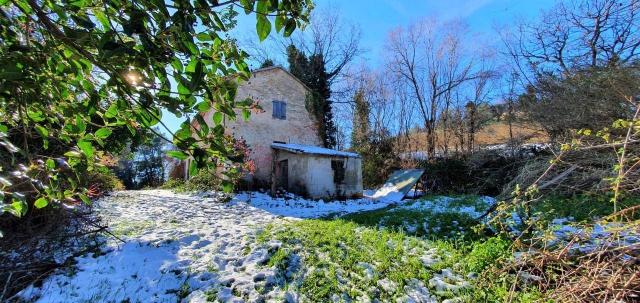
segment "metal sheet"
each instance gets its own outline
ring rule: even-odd
[[[381,199],[392,202],[397,202],[403,199],[419,180],[424,173],[426,169],[411,169],[407,170],[399,170],[394,172],[380,189],[375,192],[372,198],[377,199]]]

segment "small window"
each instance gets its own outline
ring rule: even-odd
[[[285,120],[286,118],[286,103],[282,101],[273,101],[273,118]]]

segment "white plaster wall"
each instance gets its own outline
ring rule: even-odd
[[[278,156],[277,161],[288,159],[288,182],[290,191],[300,194],[304,194],[314,199],[329,198],[341,195],[348,197],[358,197],[362,195],[362,190],[361,159],[357,158],[349,158],[325,156],[308,154],[301,154],[291,153],[284,151],[278,151]],[[334,173],[331,167],[331,161],[335,159],[345,161],[345,178],[343,188],[337,188],[334,182]]]

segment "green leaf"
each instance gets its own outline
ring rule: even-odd
[[[284,26],[286,20],[284,15],[280,14],[278,14],[275,19],[275,23],[274,23],[276,31],[276,32],[280,32]]]
[[[285,37],[289,37],[293,33],[296,28],[296,22],[294,18],[286,20],[285,29],[283,34]]]
[[[78,196],[85,204],[90,205],[91,203],[91,201],[87,195],[82,193],[79,193]]]
[[[88,141],[82,140],[77,143],[77,145],[84,154],[88,157],[93,157],[94,151],[94,149],[92,143]]]
[[[49,130],[44,127],[40,125],[36,125],[35,127],[37,132],[44,138],[48,137],[49,135]]]
[[[247,109],[242,109],[242,116],[245,122],[248,121],[249,121],[250,115],[250,111]]]
[[[240,0],[240,3],[242,7],[243,7],[246,14],[250,14],[253,10],[255,0]]]
[[[46,198],[42,197],[40,197],[34,202],[34,206],[39,209],[40,209],[47,206],[49,202],[48,201]]]
[[[271,30],[271,24],[267,17],[263,15],[259,14],[257,16],[256,30],[260,41],[264,41],[269,35]]]
[[[76,115],[76,116],[75,120],[77,129],[77,133],[83,133],[86,129],[86,124],[80,115]]]
[[[98,138],[100,139],[104,139],[110,136],[112,132],[110,129],[106,128],[100,128],[100,129],[96,131],[94,135]]]
[[[227,193],[231,193],[233,190],[233,183],[228,180],[223,180],[221,183],[223,191]]]
[[[184,160],[188,158],[188,156],[185,152],[177,150],[171,150],[173,151],[168,151],[167,154],[169,156],[180,160]]]
[[[213,40],[210,34],[206,32],[202,32],[196,35],[197,39],[201,41],[211,41]]]
[[[215,112],[213,115],[213,121],[216,125],[220,125],[222,123],[223,119],[223,114],[220,112]]]
[[[258,0],[256,8],[256,13],[259,15],[266,15],[268,12],[269,5],[269,1],[267,0]]]
[[[43,114],[43,112],[38,110],[39,111],[28,111],[27,114],[30,119],[35,122],[41,122],[45,120],[45,118]]]
[[[194,107],[200,112],[205,112],[209,111],[211,107],[211,103],[208,101],[203,101],[199,103]]]
[[[190,165],[189,166],[189,174],[190,176],[194,176],[197,172],[198,169],[196,161],[191,161]]]
[[[47,158],[46,163],[47,168],[51,169],[55,169],[56,166],[54,160],[52,159],[48,159]]]
[[[15,216],[20,217],[24,216],[27,213],[28,209],[26,202],[19,200],[14,199],[12,204],[11,202],[11,210],[10,210]]]
[[[113,103],[115,104],[111,104],[108,109],[105,113],[104,116],[107,118],[113,118],[117,116],[118,112],[118,108],[117,104]]]
[[[69,151],[64,154],[64,156],[65,156],[69,158],[80,158],[81,156],[81,154],[79,152],[75,151]]]

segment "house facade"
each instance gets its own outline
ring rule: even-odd
[[[258,102],[263,111],[257,113],[253,112],[248,122],[240,118],[233,120],[224,121],[227,133],[245,141],[250,150],[250,157],[255,163],[255,172],[245,177],[251,187],[270,189],[274,190],[280,188],[286,190],[319,198],[324,195],[334,196],[339,195],[343,192],[339,183],[334,189],[329,189],[325,186],[321,191],[306,184],[289,188],[274,186],[273,185],[293,184],[300,185],[301,179],[296,176],[300,174],[321,174],[326,171],[332,173],[330,160],[327,167],[312,167],[308,166],[306,170],[297,169],[287,172],[292,182],[278,182],[282,177],[275,174],[283,172],[281,167],[277,167],[278,163],[275,155],[279,152],[271,145],[276,144],[294,144],[311,147],[322,147],[322,141],[318,134],[316,122],[305,106],[305,99],[310,90],[297,78],[281,67],[270,67],[253,71],[250,80],[240,85],[237,90],[236,100],[242,100],[248,98]],[[212,123],[213,110],[204,115],[205,121]],[[311,154],[298,154],[298,157],[311,157]],[[318,194],[310,195],[311,192],[316,193],[323,192],[323,195]],[[332,157],[325,154],[321,158]],[[360,178],[360,194],[362,187]],[[360,164],[356,170],[360,170]]]

